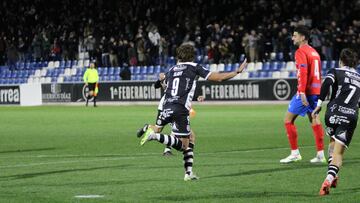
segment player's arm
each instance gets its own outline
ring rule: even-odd
[[[155,82],[155,88],[161,88],[161,86],[164,90],[166,87],[166,85],[164,83],[165,78],[165,74],[164,73],[160,73],[159,76],[158,80]]]
[[[87,68],[83,76],[83,80],[86,85],[87,85],[87,78],[88,74],[88,70]]]
[[[299,73],[298,74],[298,91],[300,95],[303,105],[308,106],[309,104],[306,98],[306,89],[308,77],[308,71],[309,69],[305,53],[303,51],[299,50],[297,50],[295,55],[296,63],[297,64]]]
[[[317,104],[317,106],[312,113],[312,117],[315,118],[315,117],[321,110],[321,106],[326,97],[329,93],[330,92],[330,88],[335,82],[335,76],[333,72],[331,70],[327,75],[321,87],[320,95]]]
[[[231,72],[222,73],[216,72],[211,72],[209,76],[208,75],[207,80],[220,82],[223,81],[230,79],[234,77],[238,74],[242,72],[246,67],[247,66],[246,59],[243,62],[235,71]]]

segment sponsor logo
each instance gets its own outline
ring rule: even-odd
[[[276,99],[281,100],[285,100],[289,97],[291,92],[290,85],[286,80],[281,79],[276,81],[273,87],[273,93]]]
[[[329,122],[332,124],[336,124],[340,125],[344,123],[349,124],[350,122],[347,117],[343,116],[334,115],[329,118]]]
[[[349,108],[341,106],[339,106],[338,111],[344,114],[353,115],[357,114],[356,113],[356,110]]]
[[[337,104],[333,104],[330,108],[331,112],[334,112],[336,110],[337,106]]]
[[[12,104],[19,103],[20,101],[20,92],[18,87],[5,87],[4,89],[0,89],[0,103],[8,104]]]

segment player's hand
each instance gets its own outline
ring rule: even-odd
[[[203,96],[198,96],[197,99],[197,101],[202,102],[204,101],[205,97]]]
[[[160,73],[159,76],[159,80],[162,81],[165,79],[165,74],[164,73]]]
[[[308,106],[310,104],[308,102],[305,94],[300,94],[301,100],[302,100],[302,104],[305,106]]]
[[[247,64],[247,60],[245,57],[245,59],[240,66],[236,71],[238,73],[244,72],[242,71],[246,68]]]
[[[313,111],[311,114],[312,118],[315,119],[319,114],[321,110],[321,107],[319,106],[317,106]]]

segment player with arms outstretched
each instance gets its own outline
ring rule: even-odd
[[[309,161],[312,163],[326,163],[326,161],[323,148],[324,148],[323,139],[324,134],[321,123],[319,118],[312,119],[311,114],[316,106],[321,86],[321,60],[317,51],[308,44],[310,33],[307,27],[303,26],[299,26],[294,30],[292,39],[294,44],[299,47],[295,53],[295,60],[296,64],[298,81],[297,94],[292,99],[289,105],[284,121],[288,139],[291,149],[291,154],[287,157],[280,160],[280,163],[289,163],[299,161],[302,159],[298,147],[297,138],[298,136],[295,121],[298,116],[304,116],[307,114],[313,130],[317,151],[317,156]]]
[[[194,46],[187,44],[183,44],[176,50],[178,63],[169,70],[166,74],[166,86],[163,110],[162,115],[162,119],[164,123],[171,123],[172,131],[173,136],[157,133],[150,127],[144,126],[142,137],[140,144],[144,145],[147,141],[156,140],[162,144],[170,146],[175,149],[183,152],[185,172],[184,180],[186,181],[199,179],[192,171],[194,156],[193,150],[189,146],[189,137],[191,132],[189,116],[189,112],[196,87],[197,78],[202,77],[208,80],[221,82],[232,78],[243,71],[246,66],[246,61],[243,62],[239,68],[232,72],[221,73],[217,72],[211,72],[202,66],[193,62],[195,58],[195,50]]]

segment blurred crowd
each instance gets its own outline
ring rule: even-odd
[[[295,48],[292,44],[291,38],[293,27],[299,24],[308,25],[311,29],[311,44],[321,55],[323,60],[332,60],[338,58],[340,50],[344,47],[350,47],[360,52],[360,19],[358,14],[360,10],[360,0],[337,1],[333,0],[305,0],[299,1],[277,0],[172,0],[79,0],[75,1],[65,0],[35,0],[31,1],[21,0],[10,1],[7,0],[0,2],[0,21],[1,25],[0,36],[0,65],[28,60],[71,60],[86,57],[96,60],[99,66],[146,65],[165,64],[169,56],[175,56],[176,47],[185,42],[194,43],[198,56],[204,56],[209,63],[231,63],[238,62],[241,55],[245,54],[249,61],[268,61],[271,52],[283,52],[285,61],[291,60]]]

